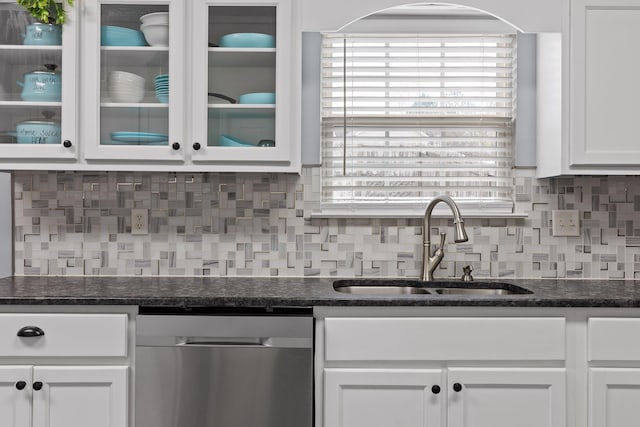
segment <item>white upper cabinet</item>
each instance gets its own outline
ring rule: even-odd
[[[290,162],[293,149],[293,142],[290,127],[292,120],[292,83],[295,69],[290,53],[292,49],[290,31],[293,24],[290,0],[270,1],[229,0],[222,3],[209,0],[195,0],[193,4],[194,11],[193,34],[199,35],[190,42],[194,51],[190,79],[193,83],[193,108],[191,118],[192,162],[226,165],[240,160],[244,162]]]
[[[14,1],[0,0],[0,91],[0,155],[2,167],[37,161],[56,162],[65,164],[76,159],[78,154],[77,134],[78,116],[77,102],[78,54],[78,20],[74,8],[68,8],[68,23],[63,26],[37,23],[25,10]]]
[[[185,38],[186,28],[184,2],[176,0],[122,2],[105,0],[86,0],[83,4],[83,73],[82,86],[83,102],[82,139],[85,149],[85,158],[94,163],[110,160],[125,163],[141,163],[154,160],[180,164],[184,163],[184,120],[186,79],[184,72],[186,58],[185,51]],[[157,33],[157,38],[151,38],[151,32]]]
[[[299,138],[293,138],[291,112],[295,82],[291,40],[294,26],[290,1],[218,1],[140,0],[130,1],[88,0],[83,15],[83,51],[87,76],[98,76],[99,85],[92,79],[83,80],[82,93],[86,95],[87,115],[83,127],[87,164],[143,170],[163,165],[169,170],[210,171],[297,171],[299,167]],[[118,38],[129,31],[134,39],[121,42]]]
[[[640,52],[637,47],[640,36],[640,3],[636,0],[572,0],[571,39],[571,80],[570,163],[576,166],[617,166],[637,168],[640,163],[640,147],[636,125],[640,111],[638,101],[640,97]]]
[[[640,3],[636,0],[571,0],[570,5],[570,21],[563,41],[541,34],[538,39],[538,136],[537,140],[538,176],[589,174],[605,174],[616,175],[640,173],[640,146],[637,142],[635,123],[640,112],[637,101],[640,97],[640,80],[636,77],[640,71],[640,52],[637,47],[637,41],[640,37]]]
[[[23,44],[30,39],[21,37],[30,21],[25,11],[14,2],[0,1],[0,24],[10,23],[0,36],[0,106],[1,155],[5,160],[0,167],[10,169],[221,171],[300,172],[299,105],[300,71],[296,22],[290,0],[219,1],[203,0],[84,0],[69,8],[70,18],[57,45]],[[54,99],[46,95],[61,87],[63,92]],[[31,89],[34,84],[45,88]],[[17,82],[26,83],[24,90]]]

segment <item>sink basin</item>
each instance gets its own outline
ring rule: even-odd
[[[415,280],[352,280],[349,279],[345,280],[338,280],[333,283],[333,286],[336,291],[344,293],[364,295],[397,295],[420,294],[447,295],[475,295],[480,296],[484,295],[491,296],[526,294],[533,294],[530,290],[505,282],[493,282],[475,281],[471,282],[451,281],[442,281],[426,282]]]
[[[431,292],[424,288],[408,286],[388,286],[385,285],[381,286],[345,286],[335,287],[335,290],[339,292],[354,294],[362,294],[391,295],[414,294],[430,294]]]
[[[338,280],[333,283],[334,289],[339,292],[352,294],[373,295],[393,295],[416,294],[430,294],[431,292],[423,286],[421,281],[399,280]]]
[[[471,282],[433,282],[428,286],[432,293],[443,295],[507,295],[532,294],[533,292],[525,288],[504,282],[493,282],[473,281]]]

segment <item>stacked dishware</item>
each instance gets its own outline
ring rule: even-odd
[[[165,47],[169,45],[169,17],[168,12],[155,12],[144,15],[140,18],[141,24],[140,28],[148,44],[152,46],[161,46]]]
[[[231,34],[227,34],[221,37],[219,41],[219,46],[227,48],[275,48],[275,39],[273,35],[258,33],[233,33]]]
[[[117,131],[111,133],[111,141],[103,141],[102,145],[166,145],[169,137],[165,134],[147,132],[135,131]]]
[[[134,103],[141,102],[144,96],[145,79],[142,77],[133,73],[122,71],[111,71],[108,75],[108,79],[107,83],[110,97],[113,102]]]
[[[147,46],[143,33],[137,30],[124,27],[112,26],[101,26],[101,46]]]
[[[162,103],[168,103],[169,99],[169,74],[162,74],[158,75],[154,78],[155,88],[155,95],[157,100]]]

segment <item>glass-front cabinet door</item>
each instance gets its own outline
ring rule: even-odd
[[[192,146],[191,159],[194,163],[204,162],[236,168],[240,163],[281,162],[285,163],[291,160],[291,90],[294,67],[291,61],[292,14],[290,0],[270,1],[227,0],[223,1],[195,0],[193,4],[193,51],[192,71],[193,103],[191,134]]]
[[[151,161],[183,162],[185,63],[185,2],[178,0],[148,0],[120,1],[84,0],[83,5],[83,64],[85,68],[82,83],[82,99],[84,103],[82,132],[86,159],[91,162],[109,161],[139,166]]]
[[[77,137],[77,20],[74,8],[67,8],[67,22],[64,26],[38,22],[23,8],[14,1],[0,0],[0,159],[1,168],[19,169],[31,163],[45,160],[72,160],[76,158],[78,150]]]

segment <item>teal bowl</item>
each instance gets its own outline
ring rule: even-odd
[[[101,26],[101,46],[147,46],[146,40],[142,32],[132,29],[123,27],[111,26]]]
[[[275,104],[275,93],[250,93],[244,94],[239,96],[239,104]]]
[[[233,34],[228,34],[220,38],[219,43],[219,47],[234,48],[275,48],[275,40],[273,36],[267,34],[255,33],[231,33]]]
[[[235,147],[255,147],[255,145],[239,139],[228,135],[220,135],[218,146]]]

